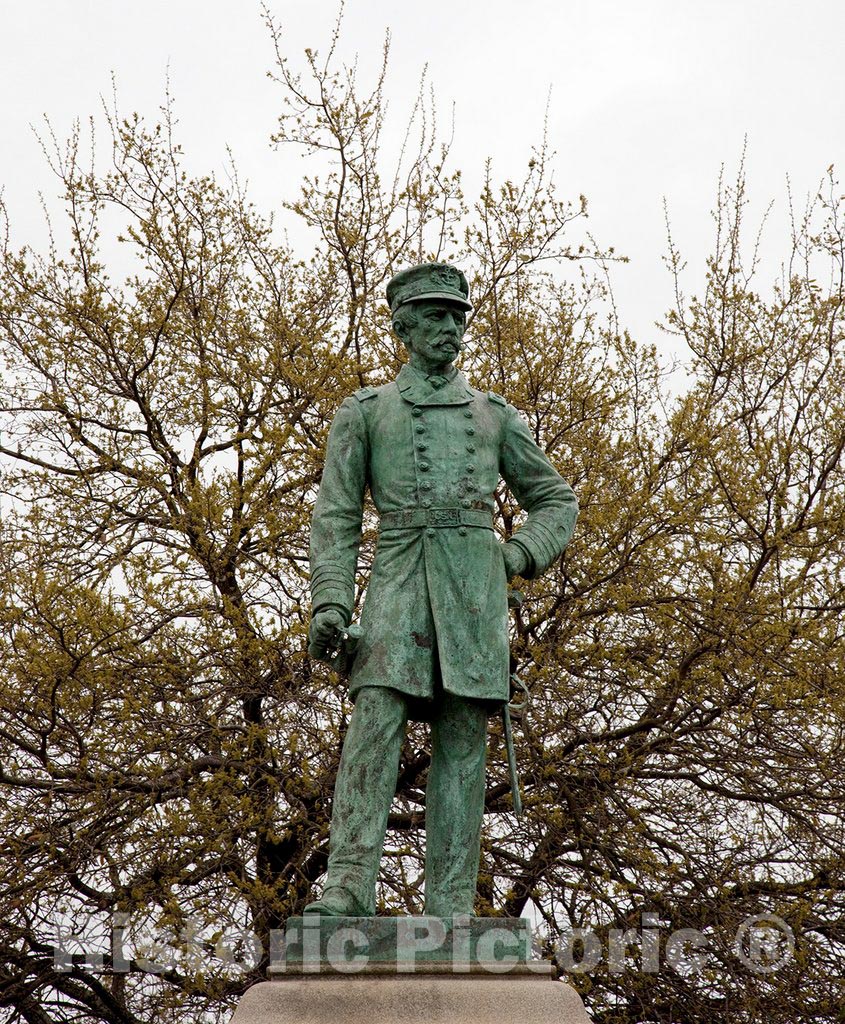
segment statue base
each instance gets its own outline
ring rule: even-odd
[[[242,998],[231,1024],[400,1024],[501,1024],[506,1021],[528,1024],[591,1024],[580,998],[573,988],[555,979],[550,962],[531,959],[531,924],[524,919],[454,917],[336,918],[312,917],[288,919],[284,939],[271,953],[270,981],[254,985]]]

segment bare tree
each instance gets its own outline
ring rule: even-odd
[[[398,167],[388,168],[381,150],[387,54],[374,89],[361,93],[352,70],[310,51],[296,73],[273,25],[283,106],[275,141],[305,147],[318,168],[287,206],[315,231],[312,251],[292,253],[237,188],[185,174],[169,117],[156,127],[110,113],[111,167],[86,169],[80,137],[53,149],[71,240],[44,253],[2,248],[3,419],[0,781],[3,785],[0,1002],[14,1020],[140,1022],[225,1019],[238,995],[267,970],[270,932],[301,909],[324,870],[331,794],[349,708],[342,684],[305,653],[307,527],[331,413],[352,388],[390,378],[402,357],[382,297],[384,282],[403,264],[442,256],[472,271],[475,306],[465,371],[515,404],[581,499],[578,536],[553,572],[529,586],[513,627],[513,649],[529,691],[518,745],[527,814],[517,823],[510,811],[501,737],[493,727],[478,913],[539,914],[544,952],[572,968],[569,929],[592,927],[605,953],[589,971],[570,975],[602,1024],[836,1021],[843,934],[843,609],[845,512],[842,204],[835,178],[797,221],[782,279],[766,289],[743,245],[744,182],[719,188],[716,246],[700,298],[683,298],[681,257],[671,249],[679,302],[666,321],[692,351],[686,390],[673,399],[654,351],[620,329],[606,290],[606,254],[577,241],[586,201],[557,199],[546,146],[529,156],[524,182],[497,184],[490,167],[479,199],[467,202],[422,90]],[[427,762],[422,736],[412,731],[405,748],[379,892],[382,912],[418,911]],[[795,936],[795,954],[775,973],[757,971],[734,948],[738,929],[758,914],[778,915]],[[122,282],[108,272],[113,224],[135,267]],[[707,942],[697,961],[673,950],[670,933],[695,928]],[[499,496],[502,532],[513,529],[516,506],[504,490]],[[375,525],[370,518],[358,580],[365,588]],[[627,965],[608,955],[616,929],[617,952],[631,939]],[[644,934],[656,942],[659,971],[647,964]]]

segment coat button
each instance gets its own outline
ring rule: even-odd
[[[467,435],[471,436],[475,434],[475,429],[472,427],[467,427],[466,430]]]
[[[471,410],[468,409],[464,411],[464,416],[467,418],[472,418],[473,414]]]
[[[419,466],[420,471],[425,472],[429,471],[430,467],[428,463],[420,463]]]
[[[426,532],[427,537],[432,538],[435,536],[435,530],[433,529],[428,529]]]
[[[420,424],[416,425],[415,430],[417,434],[424,434],[426,429],[424,425]]]
[[[470,473],[474,473],[476,466],[472,464],[468,464],[466,468],[467,472]]]
[[[467,534],[467,528],[462,526],[463,527],[460,527],[458,531],[460,536],[466,536]]]
[[[412,410],[412,414],[414,417],[418,417],[422,416],[423,412],[422,408],[414,407]]]
[[[426,443],[418,443],[416,447],[418,451],[423,451],[427,450],[427,446],[428,447]]]
[[[472,504],[471,500],[468,498],[464,498],[466,499],[462,499],[461,503],[462,507],[467,508],[471,508]]]
[[[432,483],[429,481],[425,481],[419,485],[422,490],[430,490],[432,487]]]
[[[476,451],[475,445],[473,444],[468,444],[466,447],[467,452],[472,453]]]

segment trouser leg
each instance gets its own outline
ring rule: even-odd
[[[479,703],[444,693],[438,713],[432,721],[432,760],[426,794],[425,910],[427,914],[444,917],[473,913],[480,852],[480,834],[484,807],[487,712]]]
[[[358,694],[343,747],[333,801],[326,889],[342,888],[355,899],[357,913],[372,915],[375,911],[375,888],[390,806],[396,789],[399,759],[407,720],[407,704],[402,694],[387,688],[365,687]]]

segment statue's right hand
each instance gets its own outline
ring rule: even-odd
[[[337,649],[341,631],[346,628],[345,615],[337,608],[328,608],[318,612],[313,616],[309,629],[309,655],[317,660],[329,661]]]

